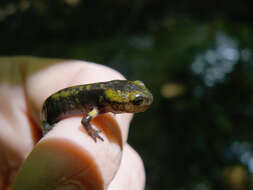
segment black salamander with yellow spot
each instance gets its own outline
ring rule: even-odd
[[[80,114],[86,114],[81,122],[84,127],[88,133],[93,139],[94,139],[95,143],[97,138],[103,141],[103,139],[98,133],[100,132],[91,127],[90,121],[100,114],[108,112],[116,113],[131,113],[142,112],[146,110],[151,104],[153,100],[153,96],[141,81],[115,80],[111,81],[82,85],[74,86],[63,89],[53,94],[47,98],[43,105],[41,115],[42,127],[43,135],[44,135],[53,128],[53,125],[62,119],[69,116]]]

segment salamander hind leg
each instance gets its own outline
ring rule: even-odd
[[[87,114],[82,120],[81,122],[84,127],[89,135],[89,137],[90,135],[95,142],[98,140],[96,140],[97,138],[101,140],[102,141],[104,141],[102,137],[99,134],[100,131],[93,128],[90,123],[91,120],[98,115],[98,112],[96,108],[95,108]]]

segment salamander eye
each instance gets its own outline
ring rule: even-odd
[[[143,97],[139,95],[140,96],[138,96],[132,101],[134,105],[138,105],[142,104],[143,100]]]

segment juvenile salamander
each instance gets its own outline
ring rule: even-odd
[[[91,126],[90,121],[94,118],[100,114],[108,112],[116,113],[131,113],[142,112],[146,110],[151,104],[153,100],[153,97],[149,90],[145,87],[144,83],[140,81],[116,80],[104,82],[82,85],[74,86],[63,89],[53,94],[46,99],[43,106],[41,113],[42,129],[43,135],[44,135],[53,128],[54,124],[66,117],[78,114],[86,114],[81,121],[88,134],[92,137],[95,142],[97,138],[103,141],[103,138],[99,134],[100,131],[96,130]]]

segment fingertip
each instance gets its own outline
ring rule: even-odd
[[[127,190],[129,189],[134,190],[144,190],[145,188],[145,179],[146,181],[144,165],[142,160],[138,153],[130,146],[127,144],[125,144],[123,150],[122,159],[121,164],[117,173],[115,177],[111,183],[108,188],[108,190],[118,190],[116,189]]]
[[[82,130],[81,122],[81,118],[76,117],[63,120],[56,124],[56,126],[37,144],[32,152],[25,161],[15,181],[14,190],[25,189],[44,189],[48,188],[53,189],[64,189],[71,186],[74,190],[75,183],[79,185],[75,189],[106,189],[117,171],[120,164],[121,158],[122,150],[119,144],[109,141],[105,135],[103,135],[104,141],[98,141],[96,142]]]

